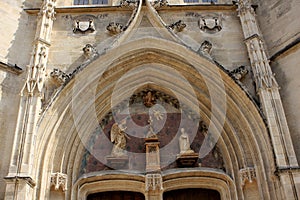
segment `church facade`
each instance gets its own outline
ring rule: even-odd
[[[300,106],[297,100],[300,96],[299,86],[300,40],[299,1],[293,0],[288,2],[280,0],[259,1],[243,0],[234,1],[224,0],[57,0],[17,0],[0,2],[0,7],[2,30],[0,48],[0,128],[0,151],[2,155],[0,166],[0,199],[10,200],[23,199],[76,199],[80,200],[113,199],[157,200],[161,199],[246,200],[259,199],[268,200],[295,200],[300,198]]]

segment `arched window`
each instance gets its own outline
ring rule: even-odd
[[[90,5],[105,4],[103,5],[108,4],[108,0],[74,0],[74,5]]]

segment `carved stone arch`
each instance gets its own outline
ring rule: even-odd
[[[259,112],[254,104],[244,91],[235,82],[227,73],[214,63],[202,57],[183,46],[169,41],[151,38],[145,38],[138,41],[131,42],[112,51],[106,53],[90,64],[79,73],[60,91],[50,107],[44,113],[39,124],[36,153],[37,152],[35,163],[36,176],[41,176],[40,180],[49,180],[50,174],[55,171],[61,171],[68,175],[68,184],[66,194],[67,198],[71,197],[74,184],[78,178],[79,163],[83,149],[82,140],[78,135],[78,129],[73,114],[72,101],[75,96],[81,99],[87,95],[88,89],[96,85],[94,102],[80,102],[83,107],[75,107],[79,112],[81,119],[79,128],[83,128],[87,134],[92,133],[96,128],[87,114],[88,109],[95,108],[97,119],[102,119],[110,109],[111,92],[114,85],[122,75],[132,69],[137,69],[144,64],[155,63],[162,67],[166,67],[179,71],[191,84],[197,96],[198,101],[194,102],[189,100],[189,94],[182,87],[177,76],[170,82],[166,77],[164,72],[157,70],[147,71],[150,82],[166,82],[181,95],[186,103],[193,109],[199,103],[204,121],[209,123],[210,117],[223,114],[219,107],[213,115],[210,111],[211,107],[209,92],[203,78],[212,85],[215,91],[221,91],[221,87],[215,80],[221,78],[226,94],[226,105],[227,105],[225,122],[223,124],[218,118],[211,124],[213,132],[218,127],[222,127],[220,142],[221,148],[228,161],[227,165],[228,171],[234,182],[235,190],[239,200],[243,198],[239,170],[250,166],[257,168],[257,180],[261,186],[260,195],[265,199],[270,199],[268,193],[273,191],[271,181],[271,172],[274,168],[274,162],[266,126]],[[46,196],[51,183],[45,181],[37,183],[40,189],[36,197]],[[127,80],[134,81],[129,84],[138,84],[143,73],[136,73]],[[84,91],[84,93],[74,93],[74,86],[79,83],[78,92]],[[100,72],[107,67],[107,72],[100,77]],[[113,51],[118,52],[117,58]],[[120,95],[116,100],[121,101]]]

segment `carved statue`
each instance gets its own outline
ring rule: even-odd
[[[179,144],[180,150],[180,154],[187,154],[194,153],[194,152],[190,147],[189,137],[187,133],[186,133],[184,128],[181,128],[181,136],[179,138]]]
[[[198,51],[198,53],[201,53],[205,56],[211,58],[210,52],[211,54],[212,45],[209,41],[205,40],[201,45]]]
[[[90,44],[86,44],[86,46],[82,49],[84,53],[85,58],[88,59],[92,58],[93,57],[97,54],[97,50]]]
[[[170,28],[174,30],[175,31],[179,32],[183,31],[183,30],[186,26],[187,25],[183,22],[181,21],[183,20],[180,20],[168,26]]]
[[[240,80],[245,77],[248,73],[248,71],[245,66],[241,66],[235,69],[230,72],[232,75],[236,80]]]
[[[110,134],[111,138],[111,142],[114,144],[111,152],[111,156],[118,157],[125,155],[126,155],[125,150],[124,152],[126,145],[126,138],[128,138],[128,137],[125,132],[125,131],[127,127],[125,126],[126,124],[126,119],[125,119],[121,121],[121,124],[115,123],[112,126]]]
[[[146,107],[150,107],[154,105],[155,105],[156,101],[155,97],[149,90],[146,95],[143,97],[144,103],[144,104]]]
[[[110,33],[114,35],[114,34],[118,34],[122,32],[123,30],[123,25],[119,23],[111,22],[110,22],[108,26],[106,28]]]
[[[153,128],[153,122],[152,117],[150,114],[148,122],[149,124],[149,130],[146,136],[146,138],[152,138],[156,139],[157,137],[157,136],[154,131]]]

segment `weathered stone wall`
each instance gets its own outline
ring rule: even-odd
[[[19,95],[22,79],[22,75],[17,75],[10,72],[7,72],[0,69],[0,151],[1,155],[0,170],[0,199],[4,199],[5,186],[5,182],[3,178],[7,176],[9,167],[13,143],[15,129],[17,118],[18,109],[20,96]]]
[[[296,20],[299,18],[300,1],[296,0],[287,1],[281,0],[269,0],[267,1],[255,1],[258,3],[257,16],[259,23],[269,54],[270,59],[276,54],[295,41],[300,38],[300,20]],[[280,91],[286,115],[298,161],[300,161],[300,126],[298,122],[300,116],[299,107],[299,103],[298,103],[300,95],[299,88],[300,85],[299,80],[299,62],[300,50],[299,49],[294,49],[286,53],[275,59],[276,60],[270,64],[276,74],[277,80],[281,89]]]
[[[285,110],[292,139],[297,156],[298,162],[299,164],[300,158],[300,126],[299,122],[300,114],[300,103],[299,105],[300,89],[299,91],[300,85],[299,78],[300,76],[299,65],[300,49],[299,47],[288,54],[278,58],[275,62],[272,63],[273,69],[276,74],[276,77],[281,88],[280,90],[284,108]]]
[[[22,10],[24,0],[16,0],[12,1],[8,0],[4,0],[0,2],[0,12],[1,16],[0,21],[1,26],[0,28],[1,32],[0,37],[0,61],[3,63],[8,63],[12,65],[16,64],[24,70],[29,62],[29,57],[31,49],[32,35],[35,31],[35,21]],[[0,199],[4,199],[5,187],[5,182],[3,178],[8,174],[8,172],[13,144],[14,135],[17,118],[19,102],[20,98],[19,94],[24,80],[25,73],[18,75],[10,71],[8,71],[4,68],[0,68],[0,150],[1,154],[0,171]]]
[[[297,0],[292,0],[288,1],[282,0],[269,0],[267,1],[257,1],[258,5],[257,11],[257,15],[260,27],[267,45],[270,56],[274,55],[277,52],[299,37],[300,35],[300,20],[296,20],[299,18],[299,14],[300,2]]]

